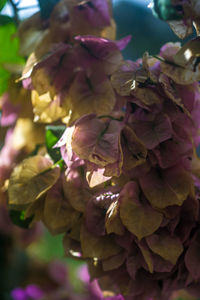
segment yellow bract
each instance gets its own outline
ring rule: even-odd
[[[32,120],[27,118],[19,118],[14,129],[13,136],[13,147],[18,150],[22,149],[26,149],[27,152],[30,152],[34,150],[36,146],[44,143],[44,139],[45,131],[43,125],[38,124],[34,124]]]
[[[116,101],[114,91],[109,80],[105,77],[104,81],[93,79],[91,76],[91,82],[89,84],[90,78],[88,79],[83,75],[79,80],[75,80],[72,84],[70,88],[68,96],[68,100],[69,106],[72,112],[71,116],[70,123],[74,121],[84,115],[92,113],[96,114],[98,116],[102,115],[106,115],[110,113],[114,107]],[[96,77],[98,75],[93,75]],[[91,88],[89,85],[91,84]]]
[[[32,203],[36,200],[54,185],[58,178],[60,174],[60,168],[56,166],[56,167],[52,168],[52,161],[45,157],[37,155],[38,156],[30,157],[22,161],[22,163],[17,166],[14,170],[10,178],[9,183],[8,189],[9,201],[9,205],[13,207],[24,206]]]
[[[38,91],[33,90],[32,93],[32,97],[33,111],[35,115],[34,121],[37,122],[50,123],[55,121],[66,116],[68,112],[65,107],[61,105],[60,100],[57,96],[52,97],[50,93],[50,92],[40,95],[36,92]]]
[[[47,193],[47,196],[45,200],[44,209],[44,219],[43,219],[45,224],[52,234],[56,234],[61,233],[65,231],[72,230],[75,226],[78,220],[80,213],[77,211],[75,211],[64,197],[61,192],[60,190],[56,191],[54,187]]]

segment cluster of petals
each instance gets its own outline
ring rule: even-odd
[[[94,113],[98,115],[110,114],[119,101],[116,97],[115,93],[110,81],[110,76],[118,67],[122,60],[122,55],[120,51],[126,46],[130,39],[130,35],[118,42],[113,41],[115,37],[115,27],[111,30],[107,30],[108,26],[112,26],[111,2],[107,0],[75,1],[66,1],[62,0],[56,5],[50,17],[50,26],[48,30],[54,30],[54,37],[47,42],[45,36],[39,43],[29,57],[25,66],[22,77],[24,87],[32,90],[32,102],[35,122],[51,123],[58,120],[62,119],[63,122],[68,124],[82,116],[89,113]],[[27,39],[26,31],[27,25],[22,23],[19,33],[23,33]],[[60,18],[63,19],[64,28],[60,22]],[[53,22],[57,22],[57,27]],[[94,28],[98,29],[97,33]]]
[[[71,43],[57,44],[49,55],[35,63],[24,75],[24,86],[32,90],[32,101],[35,121],[49,123],[61,120],[68,125],[63,135],[54,147],[60,148],[66,169],[60,169],[48,156],[38,155],[29,157],[16,167],[11,175],[8,188],[10,208],[18,206],[26,210],[26,217],[33,217],[33,223],[42,220],[52,234],[65,233],[63,243],[66,256],[87,260],[91,279],[97,279],[102,289],[117,294],[116,299],[121,299],[122,295],[127,300],[169,300],[174,290],[185,289],[199,298],[200,265],[199,260],[200,239],[199,224],[200,163],[195,150],[199,144],[200,110],[199,69],[179,64],[181,45],[169,43],[162,47],[159,56],[151,57],[146,52],[142,59],[135,62],[123,60],[120,50],[127,44],[129,37],[117,42],[105,38],[88,35],[75,36]],[[81,13],[85,10],[77,8],[76,12]],[[91,3],[99,1],[85,1]]]
[[[128,300],[169,299],[173,291],[184,288],[199,297],[198,281],[199,277],[198,257],[199,237],[198,225],[199,215],[199,163],[195,148],[199,143],[199,116],[200,94],[195,74],[187,74],[188,70],[177,66],[172,59],[180,48],[179,44],[168,44],[162,47],[159,59],[150,57],[146,54],[139,62],[123,61],[113,73],[110,80],[117,97],[122,98],[121,104],[108,115],[100,115],[93,113],[86,114],[72,123],[55,146],[61,148],[62,155],[67,167],[65,173],[59,171],[57,167],[52,169],[50,159],[40,156],[27,158],[11,175],[9,186],[10,205],[24,204],[27,216],[35,215],[33,221],[42,220],[52,234],[65,233],[63,244],[67,256],[88,260],[91,278],[98,278],[102,289],[121,294]],[[29,188],[37,186],[37,190],[26,199],[27,192],[19,185],[20,179],[25,183],[29,182]],[[26,179],[24,175],[29,167],[32,171]]]
[[[89,35],[85,36],[76,36],[73,44],[66,44],[62,43],[58,44],[46,58],[36,64],[31,71],[31,77],[24,80],[24,86],[32,89],[32,97],[33,111],[35,116],[34,120],[39,122],[50,123],[60,119],[65,123],[72,123],[73,121],[86,114],[95,113],[98,115],[103,115],[111,113],[118,101],[110,81],[110,76],[118,67],[122,60],[122,56],[120,50],[124,48],[130,39],[129,37],[117,42],[104,38]]]

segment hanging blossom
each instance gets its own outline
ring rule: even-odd
[[[184,288],[193,294],[198,295],[198,256],[197,252],[199,236],[198,228],[199,212],[199,160],[196,155],[195,148],[199,143],[199,110],[200,100],[199,87],[196,81],[198,70],[194,72],[176,66],[173,59],[180,47],[178,44],[169,43],[162,47],[159,58],[146,55],[137,62],[123,61],[110,78],[117,97],[122,97],[124,109],[106,116],[99,116],[95,114],[88,114],[75,121],[64,133],[56,147],[60,147],[67,169],[61,175],[47,158],[40,156],[27,158],[11,175],[8,191],[11,205],[27,203],[26,216],[34,216],[34,220],[41,219],[53,234],[65,232],[64,245],[67,256],[88,260],[91,279],[99,278],[100,288],[124,295],[125,299],[169,299],[173,291]],[[28,189],[31,185],[35,192],[27,199],[25,187],[18,184],[23,180]],[[29,165],[34,172],[27,177],[23,177]]]
[[[60,148],[65,167],[61,168],[47,156],[40,154],[26,158],[14,169],[9,180],[8,191],[10,208],[23,207],[26,217],[32,217],[32,223],[42,220],[52,234],[65,233],[63,243],[66,255],[81,260],[87,259],[91,279],[97,279],[102,290],[122,296],[127,300],[169,300],[173,292],[184,288],[196,297],[200,297],[199,286],[200,275],[199,256],[199,161],[195,149],[199,144],[200,113],[199,69],[195,62],[180,64],[182,47],[178,44],[169,43],[163,46],[158,56],[151,57],[146,52],[143,58],[135,62],[123,60],[120,51],[129,39],[115,42],[105,38],[81,35],[74,38],[73,43],[57,45],[49,56],[36,63],[24,83],[27,87],[32,89],[32,99],[36,121],[48,123],[62,119],[69,126],[54,147]]]

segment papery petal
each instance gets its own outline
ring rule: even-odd
[[[120,216],[120,210],[119,212],[120,207],[118,201],[116,200],[117,201],[112,202],[107,211],[106,214],[105,224],[106,230],[108,234],[112,233],[116,233],[118,235],[122,235],[124,232],[124,227],[121,221]]]
[[[131,95],[135,97],[138,100],[145,105],[149,106],[154,104],[158,104],[161,103],[161,98],[159,94],[157,93],[155,88],[151,87],[137,87],[131,91]]]
[[[82,176],[81,172],[83,171],[82,167],[78,167],[67,171],[66,174],[66,181],[64,181],[63,186],[64,193],[72,207],[76,210],[80,212],[84,212],[86,207],[86,205],[89,200],[92,196],[92,192],[89,189],[89,187],[85,178],[82,178]]]
[[[36,156],[30,157],[26,159],[19,165],[15,168],[13,172],[9,181],[8,193],[9,195],[9,205],[13,206],[24,205],[32,203],[53,186],[57,180],[59,176],[60,172],[60,168],[56,167],[52,168],[52,162],[50,159],[38,155]]]
[[[125,259],[125,255],[124,253],[120,253],[120,254],[113,256],[112,257],[102,261],[103,270],[106,271],[108,271],[113,270],[118,268],[124,263]]]
[[[65,197],[64,198],[62,187],[62,183],[60,179],[47,193],[44,206],[44,215],[43,220],[45,224],[52,234],[56,234],[61,233],[65,231],[71,230],[76,223],[79,218],[80,214],[79,212],[74,210],[69,203]]]
[[[172,205],[182,205],[183,201],[186,199],[192,188],[192,184],[191,179],[188,173],[178,166],[169,169],[156,171],[155,169],[151,169],[151,171],[139,179],[140,184],[145,195],[153,207],[162,208]]]
[[[86,209],[86,227],[88,231],[98,236],[105,235],[105,223],[106,213],[109,207],[112,202],[111,195],[112,197],[112,193],[107,193],[105,192],[91,198],[88,202]]]
[[[48,92],[41,95],[38,94],[37,91],[33,90],[32,93],[32,98],[33,110],[35,117],[34,121],[37,122],[39,121],[45,123],[52,123],[52,122],[64,117],[68,114],[68,109],[66,105],[63,105],[61,100],[59,96],[51,97],[49,90]]]
[[[124,50],[127,46],[131,40],[132,38],[132,36],[130,35],[127,36],[117,41],[116,40],[116,44],[120,51]]]
[[[138,138],[142,140],[142,141],[148,149],[152,149],[154,148],[162,142],[172,137],[172,129],[171,124],[169,118],[165,115],[161,114],[157,116],[156,116],[154,120],[152,121],[148,121],[144,122],[140,121],[141,122],[134,123],[133,128]]]
[[[0,103],[2,114],[0,120],[0,125],[3,126],[9,126],[14,124],[18,116],[19,112],[19,105],[13,105],[11,101],[9,99],[9,94],[7,93],[3,95],[0,100],[1,103]]]
[[[159,227],[163,219],[162,214],[156,211],[149,206],[147,202],[140,200],[139,195],[139,189],[136,183],[130,181],[124,188],[120,194],[120,215],[122,222],[126,228],[140,239],[151,234],[156,231]]]
[[[89,233],[84,226],[82,226],[81,231],[81,245],[84,257],[87,258],[87,257],[101,259],[105,259],[111,256],[118,254],[121,250],[121,248],[116,244],[111,236],[107,236],[97,237],[96,236]]]
[[[169,140],[162,143],[153,150],[153,152],[155,155],[161,168],[168,168],[173,166],[180,162],[183,158],[187,158],[191,156],[193,151],[190,144],[186,143],[183,143],[180,139],[180,142],[177,138],[173,140]]]
[[[180,39],[184,39],[185,38],[189,35],[192,34],[193,29],[192,28],[192,24],[191,20],[171,20],[173,21],[168,21],[168,25],[169,24],[171,28],[174,32]]]
[[[79,72],[72,84],[69,90],[68,98],[69,108],[71,110],[70,123],[77,119],[86,114],[94,113],[98,116],[103,115],[107,115],[111,112],[114,107],[116,99],[115,100],[115,95],[109,80],[105,75],[100,72],[94,72],[88,76],[85,72]]]
[[[12,144],[14,149],[18,150],[22,149],[26,149],[26,151],[30,153],[31,152],[35,149],[36,145],[40,145],[44,143],[44,139],[45,131],[44,126],[40,124],[36,124],[31,120],[33,119],[25,118],[18,118],[18,119],[14,128],[13,135],[13,140]]]
[[[97,143],[99,137],[104,130],[105,129],[105,125],[100,119],[96,118],[96,114],[92,114],[81,117],[75,124],[74,129],[72,136],[72,140],[71,143],[73,149],[77,155],[84,159],[88,159]]]
[[[105,182],[111,179],[111,177],[104,176],[105,168],[99,168],[94,164],[88,164],[87,162],[87,166],[90,166],[87,172],[86,173],[86,178],[90,188],[92,188]]]
[[[138,68],[139,68],[139,64],[135,62],[129,61],[122,61],[118,69],[113,73],[111,77],[111,81],[112,85],[119,95],[124,96],[129,96],[131,92],[135,87],[135,73]]]
[[[78,6],[73,7],[77,17],[77,20],[81,14],[82,19],[83,18],[88,21],[90,25],[96,27],[102,27],[110,25],[110,18],[108,2],[107,0],[90,0],[92,1],[79,2],[81,3],[76,5]]]
[[[138,247],[139,247],[143,256],[147,266],[147,270],[151,273],[155,272],[154,271],[154,269],[153,258],[150,250],[146,244],[144,240],[138,243]]]
[[[147,150],[143,143],[137,137],[133,130],[129,127],[127,126],[122,130],[122,134],[121,138],[122,142],[123,160],[123,169],[125,170],[129,170],[134,168],[142,164],[146,161],[147,151]]]
[[[82,52],[83,58],[82,65],[88,68],[88,66],[92,65],[93,64],[99,66],[99,69],[104,71],[107,75],[111,75],[118,67],[120,64],[122,60],[122,55],[116,43],[113,41],[103,38],[101,38],[93,36],[77,36],[76,35],[75,40],[79,41],[82,48]]]
[[[151,250],[155,253],[159,255],[166,260],[171,262],[172,264],[176,264],[177,260],[183,251],[183,247],[180,241],[177,237],[173,237],[167,234],[154,234],[146,238],[147,243]]]
[[[194,241],[189,247],[185,255],[185,263],[187,268],[195,281],[200,279],[200,267],[199,262],[200,244],[198,240],[196,241]]]
[[[129,256],[126,261],[127,270],[132,279],[135,280],[136,278],[136,274],[138,270],[139,269],[140,269],[143,263],[144,258],[143,257],[141,253],[139,251],[138,254],[134,256]]]

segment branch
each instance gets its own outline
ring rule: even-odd
[[[17,25],[19,24],[19,17],[18,13],[19,9],[17,8],[17,4],[15,4],[13,0],[9,0],[9,2],[12,8],[14,16],[14,20]]]
[[[36,5],[31,5],[33,6],[29,6],[21,7],[17,10],[25,10],[30,9],[34,9],[38,8],[38,9],[40,8]]]

